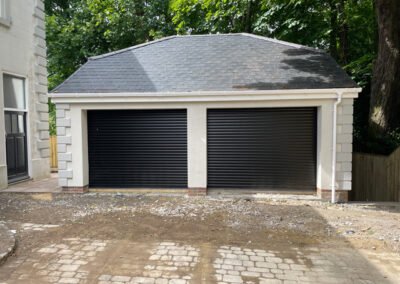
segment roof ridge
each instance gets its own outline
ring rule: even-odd
[[[327,53],[325,51],[320,49],[307,46],[299,44],[289,42],[280,40],[273,38],[247,33],[244,32],[239,34],[254,38],[271,42],[288,46],[292,47],[305,49],[319,52],[323,53]]]
[[[118,50],[103,54],[89,57],[88,60],[93,60],[100,59],[106,57],[112,56],[116,54],[118,54],[135,49],[136,49],[160,42],[165,41],[178,37],[177,35],[173,35],[173,36],[164,37],[159,39],[150,41],[140,44],[136,45],[126,48]]]
[[[174,35],[147,42],[122,49],[99,55],[89,57],[88,60],[95,60],[111,56],[133,50],[138,49],[150,45],[176,38],[193,37],[198,37],[221,36],[245,36],[254,38],[279,44],[296,48],[299,48],[325,53],[323,50],[289,42],[267,37],[253,34],[249,33],[241,32],[243,33],[217,33],[186,35]]]

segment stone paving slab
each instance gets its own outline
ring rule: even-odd
[[[0,283],[90,283],[109,284],[132,283],[173,284],[205,283],[232,284],[238,283],[255,284],[280,283],[285,284],[300,283],[397,283],[392,279],[352,248],[331,248],[318,245],[277,249],[260,248],[245,246],[216,246],[209,244],[194,244],[170,241],[152,243],[134,242],[123,240],[102,240],[83,238],[65,238],[59,243],[51,243],[34,250],[26,257],[20,257],[6,263],[0,270]],[[400,275],[400,258],[394,255],[374,262],[391,262],[392,275]]]
[[[7,257],[12,254],[16,246],[16,244],[15,233],[8,228],[5,224],[0,223],[0,264],[1,264],[6,261]]]
[[[0,193],[56,193],[61,193],[62,191],[60,186],[59,188],[57,174],[53,173],[52,173],[50,178],[48,178],[36,181],[37,180],[31,180],[25,181],[11,185],[6,189],[2,190],[0,190]]]

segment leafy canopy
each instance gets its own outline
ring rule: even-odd
[[[329,52],[365,91],[356,104],[355,125],[355,143],[363,147],[368,117],[369,88],[371,80],[372,63],[376,56],[376,37],[377,31],[372,0],[163,0],[45,0],[47,33],[49,85],[50,90],[62,82],[86,61],[88,57],[120,49],[172,34],[191,34],[248,32],[323,49]],[[51,134],[55,133],[54,111],[51,117]]]

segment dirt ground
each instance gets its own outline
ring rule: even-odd
[[[368,205],[356,204],[331,204],[314,200],[300,200],[296,197],[271,195],[260,198],[235,198],[212,196],[205,197],[159,196],[90,193],[82,195],[64,194],[21,194],[1,193],[0,198],[0,221],[17,231],[18,246],[14,255],[0,269],[0,282],[11,283],[22,283],[28,273],[17,265],[26,259],[25,268],[30,257],[36,252],[47,249],[75,239],[77,251],[80,240],[105,240],[113,243],[115,251],[119,247],[132,248],[132,255],[139,253],[133,249],[147,243],[157,247],[154,251],[165,249],[164,242],[170,242],[173,247],[183,243],[188,251],[197,249],[201,255],[208,254],[207,260],[199,260],[203,271],[188,276],[185,281],[192,279],[192,283],[212,283],[216,279],[223,283],[265,283],[259,279],[255,281],[242,278],[242,282],[235,282],[226,275],[215,273],[213,266],[222,247],[234,250],[237,246],[242,249],[270,251],[277,255],[289,254],[295,250],[330,252],[341,250],[346,251],[354,261],[366,262],[362,269],[370,272],[373,278],[363,280],[371,282],[357,282],[355,277],[351,283],[400,283],[400,206],[395,204]],[[99,271],[91,283],[98,283],[103,276],[105,283],[118,283],[110,280]],[[275,279],[277,274],[272,274],[271,279],[286,281],[291,279]],[[297,276],[292,280],[306,283]],[[116,263],[121,258],[114,255]],[[137,258],[136,263],[146,262]],[[146,245],[142,251],[150,249]],[[136,283],[144,283],[135,278]],[[143,271],[144,267],[135,269]],[[132,257],[131,264],[136,262]],[[343,262],[348,260],[343,256]],[[133,274],[128,277],[137,277]],[[39,283],[34,281],[26,283]]]

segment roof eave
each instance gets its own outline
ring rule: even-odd
[[[97,103],[130,102],[181,102],[234,101],[257,100],[293,100],[316,99],[329,99],[336,98],[339,93],[345,98],[357,98],[362,89],[360,88],[331,88],[329,89],[299,89],[277,90],[252,90],[230,91],[206,91],[184,92],[146,92],[102,93],[54,93],[49,95],[53,102],[58,103]]]

